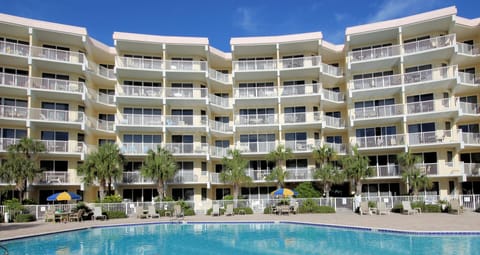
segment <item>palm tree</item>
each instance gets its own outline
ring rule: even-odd
[[[323,187],[323,191],[327,197],[329,197],[329,193],[333,184],[341,183],[344,179],[343,175],[338,168],[333,165],[332,160],[334,160],[336,156],[336,153],[330,146],[324,145],[321,147],[313,149],[313,157],[318,166],[315,170],[314,174],[314,178],[319,179]]]
[[[158,146],[156,151],[150,149],[141,170],[142,175],[153,180],[157,185],[157,189],[161,202],[166,195],[166,182],[174,177],[179,168],[170,151],[159,146]]]
[[[417,167],[418,164],[421,163],[421,158],[413,154],[409,151],[399,154],[398,158],[399,164],[402,170],[402,178],[405,182],[408,188],[409,194],[418,195],[419,188],[426,188],[430,187],[431,183],[429,179],[426,174],[421,172],[420,168]]]
[[[26,137],[21,139],[18,143],[10,145],[8,148],[8,155],[6,161],[0,166],[0,177],[7,182],[15,182],[15,188],[19,193],[19,200],[21,201],[24,199],[25,191],[28,185],[28,182],[32,182],[37,175],[41,171],[36,163],[38,157],[38,153],[45,151],[45,145],[41,142]]]
[[[241,186],[252,182],[252,178],[246,174],[246,170],[248,166],[248,160],[243,158],[240,151],[236,149],[232,150],[228,150],[227,156],[222,159],[223,167],[224,165],[224,170],[220,174],[220,180],[225,183],[231,184],[233,187],[233,193],[235,208],[239,194]]]
[[[361,155],[359,154],[357,146],[352,147],[352,154],[346,156],[342,158],[341,162],[345,172],[347,178],[352,180],[355,187],[355,193],[357,197],[361,195],[362,182],[364,179],[373,175],[373,168],[369,164],[369,160],[367,156]]]
[[[108,194],[111,194],[111,187],[113,182],[122,177],[123,173],[122,168],[123,168],[124,158],[118,147],[115,143],[104,143],[97,149],[99,150],[88,155],[84,163],[78,169],[79,174],[84,174],[83,181],[86,184],[91,184],[97,179],[99,183],[100,200],[102,201],[105,197],[105,190],[108,186]]]
[[[267,160],[271,162],[275,162],[275,167],[272,171],[266,178],[266,180],[273,181],[277,181],[277,188],[281,188],[284,187],[285,179],[288,178],[288,172],[281,167],[285,164],[285,162],[290,159],[293,158],[293,154],[291,148],[287,148],[283,145],[278,145],[276,149],[270,152],[267,156]]]

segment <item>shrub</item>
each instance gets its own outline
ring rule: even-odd
[[[272,214],[272,208],[269,206],[264,208],[264,212],[262,213],[267,214]]]
[[[317,213],[335,213],[335,209],[333,207],[329,206],[318,206],[314,212]]]
[[[426,212],[435,213],[440,213],[442,212],[441,207],[441,205],[435,204],[427,204],[429,205],[425,205],[424,210],[422,208],[422,212]]]
[[[212,215],[213,209],[214,208],[211,208],[207,210],[207,215]],[[225,209],[221,208],[219,210],[220,215],[224,215],[225,211]]]
[[[233,200],[234,199],[233,195],[227,195],[223,197],[223,200]]]
[[[17,214],[15,218],[15,222],[29,222],[36,221],[36,217],[32,214]]]
[[[24,199],[22,202],[23,205],[35,205],[37,204],[36,201],[35,201],[32,199]]]
[[[184,210],[184,216],[194,216],[195,214],[195,212],[193,208],[187,208],[185,209]]]
[[[403,207],[401,203],[398,203],[394,205],[391,211],[395,213],[402,213],[403,209]]]
[[[234,214],[239,214],[239,211],[242,210],[246,213],[244,214],[253,214],[253,210],[251,208],[247,207],[237,207],[239,208],[234,208]]]
[[[321,206],[316,204],[313,199],[306,199],[299,208],[299,213],[335,213],[335,209],[333,207],[327,206]]]
[[[375,201],[368,201],[368,207],[371,208],[377,208],[377,202]]]
[[[310,198],[321,197],[321,193],[313,186],[312,182],[304,182],[300,184],[294,190],[298,192],[298,198]]]
[[[5,208],[9,213],[10,220],[9,218],[8,220],[10,221],[16,218],[16,216],[25,210],[25,208],[20,202],[17,198],[13,198],[13,199],[4,201]]]
[[[122,198],[120,195],[108,195],[110,196],[105,196],[105,198],[100,202],[105,203],[121,203],[123,199]]]
[[[105,213],[108,219],[127,218],[127,214],[126,216],[125,212],[121,211],[107,211],[103,213],[104,215]]]

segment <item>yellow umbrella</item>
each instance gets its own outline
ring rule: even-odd
[[[281,188],[276,190],[271,193],[272,196],[278,196],[289,197],[298,195],[298,192],[295,191],[287,188]]]

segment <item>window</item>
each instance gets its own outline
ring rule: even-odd
[[[396,127],[394,126],[387,126],[385,127],[363,128],[356,129],[356,137],[366,137],[375,136],[392,135],[396,134]]]
[[[342,136],[326,136],[326,142],[329,143],[341,144],[342,142]]]
[[[12,106],[17,107],[24,107],[26,108],[28,104],[27,101],[27,100],[16,99],[10,98],[0,98],[0,105]]]
[[[408,125],[408,133],[412,133],[427,132],[431,132],[435,131],[435,123],[433,122],[429,123],[424,123],[412,124]]]
[[[98,146],[100,146],[106,143],[115,143],[115,140],[113,139],[98,139]]]
[[[201,188],[201,200],[203,201],[207,200],[207,188]]]
[[[479,133],[479,124],[465,124],[463,125],[458,125],[458,128],[462,130],[463,133]]]
[[[285,147],[290,148],[295,151],[306,151],[307,149],[307,133],[305,132],[298,132],[294,133],[286,133],[285,136]]]
[[[107,121],[115,121],[115,114],[109,114],[99,113],[98,115],[98,119],[100,120]]]
[[[286,161],[286,168],[289,169],[306,169],[308,166],[308,160],[306,159],[290,159]]]
[[[283,84],[283,88],[284,86],[282,93],[283,96],[294,95],[301,95],[305,94],[305,80],[295,80],[293,81],[284,81]],[[313,86],[313,92],[318,92],[318,90],[317,86]]]
[[[194,141],[193,135],[172,135],[172,143],[193,143]]]
[[[123,122],[127,122],[125,124],[133,125],[137,124],[150,125],[159,125],[163,122],[161,117],[162,113],[162,109],[154,108],[133,108],[127,107],[123,109],[124,116]]]
[[[45,160],[41,160],[40,163],[40,168],[44,171],[64,172],[67,172],[68,170],[68,161],[63,161]]]
[[[222,200],[225,196],[229,196],[231,194],[230,192],[230,188],[217,188],[216,190],[215,188],[216,194],[216,195],[215,199],[218,200]]]
[[[41,140],[45,140],[62,141],[68,141],[68,132],[52,131],[41,131]]]
[[[275,162],[268,161],[266,160],[250,160],[249,163],[249,169],[252,170],[272,170],[274,167],[275,169]]]
[[[432,80],[432,67],[431,63],[426,65],[416,66],[405,68],[405,74],[404,79],[405,77],[405,83],[413,83],[425,81]]]
[[[194,198],[194,189],[192,188],[173,188],[172,191],[172,198],[177,201],[180,200],[188,201],[192,201]]]
[[[241,147],[246,147],[245,150],[247,150],[251,152],[269,152],[273,150],[275,146],[275,134],[243,134],[245,135],[240,135],[240,139]]]
[[[304,106],[297,106],[295,107],[286,107],[284,108],[285,118],[285,123],[294,123],[305,122],[306,120],[306,116],[305,111],[306,113],[306,107]]]
[[[141,161],[129,161],[125,163],[124,164],[124,170],[125,172],[129,172],[140,171],[143,165],[143,162]]]

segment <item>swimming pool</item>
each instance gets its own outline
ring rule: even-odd
[[[107,255],[140,254],[146,255],[155,254],[309,254],[379,254],[385,255],[394,254],[477,254],[480,249],[480,235],[476,234],[424,234],[402,234],[379,231],[364,230],[289,223],[216,223],[209,224],[194,223],[190,224],[152,224],[94,228],[14,240],[2,243],[8,248],[10,255],[69,254],[103,254]]]

